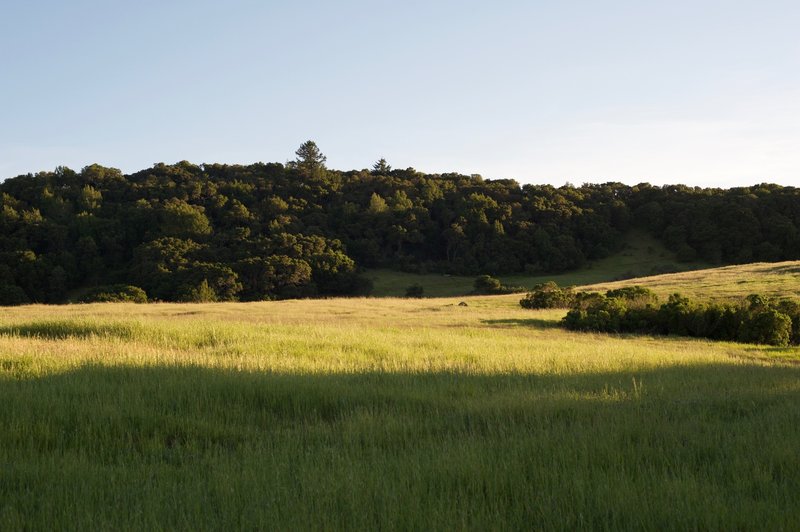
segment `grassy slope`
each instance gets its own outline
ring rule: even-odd
[[[800,261],[790,261],[778,263],[756,263],[639,278],[620,282],[600,283],[583,287],[584,290],[603,291],[634,284],[648,287],[663,297],[675,292],[701,299],[720,300],[742,297],[754,293],[765,294],[770,296],[800,298]]]
[[[670,338],[631,338],[572,333],[554,327],[562,312],[521,310],[513,297],[469,297],[467,307],[457,306],[459,299],[351,299],[240,304],[30,306],[4,310],[0,324],[0,529],[311,528],[366,529],[578,529],[582,528],[797,529],[800,525],[800,455],[800,367],[775,362],[775,357],[800,358],[798,351]]]
[[[572,285],[582,285],[603,282],[621,278],[644,276],[667,268],[673,270],[689,270],[708,267],[703,263],[678,263],[673,254],[669,251],[656,239],[644,232],[632,230],[626,237],[625,247],[621,252],[606,258],[591,262],[581,269],[561,274],[549,275],[513,275],[501,276],[501,280],[506,284],[529,287],[550,280],[554,280],[563,286]],[[426,297],[452,297],[468,294],[473,288],[474,277],[450,276],[439,274],[429,274],[423,275],[387,270],[370,270],[367,275],[373,280],[374,288],[373,295],[379,297],[403,297],[407,287],[413,284],[422,284]]]

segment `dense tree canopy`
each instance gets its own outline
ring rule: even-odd
[[[643,228],[659,238],[682,259],[723,263],[800,259],[800,189],[769,184],[728,190],[641,184],[633,187],[615,183],[575,186],[521,185],[512,180],[485,180],[476,175],[424,174],[413,169],[392,169],[383,158],[369,169],[343,172],[325,168],[325,157],[311,140],[297,150],[297,159],[289,164],[257,163],[249,166],[180,162],[172,165],[160,164],[126,176],[116,169],[92,165],[77,172],[66,168],[15,177],[0,183],[0,303],[57,302],[78,298],[92,287],[123,284],[142,288],[154,300],[236,300],[367,293],[370,285],[358,273],[362,267],[388,267],[414,271],[477,275],[516,272],[560,272],[619,250],[623,234],[633,227]]]

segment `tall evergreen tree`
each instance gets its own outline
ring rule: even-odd
[[[385,158],[380,158],[372,167],[372,173],[376,175],[388,175],[391,171],[391,166],[387,162]]]
[[[299,169],[311,172],[325,169],[326,156],[324,156],[314,141],[308,140],[301,145],[295,153],[297,157],[293,164]]]

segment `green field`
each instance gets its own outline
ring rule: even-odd
[[[517,305],[518,296],[415,300],[367,298],[254,303],[36,306],[3,309],[0,326],[0,530],[173,529],[635,529],[790,530],[800,529],[800,350],[666,337],[615,336],[568,332],[556,326],[564,311],[525,311]],[[705,293],[716,293],[715,278],[731,293],[747,294],[759,277],[796,294],[800,286],[790,263],[765,271],[752,266],[704,272]],[[657,286],[667,293],[687,284],[683,278],[665,276]]]
[[[788,261],[777,263],[758,263],[692,271],[641,278],[634,280],[636,284],[648,287],[663,298],[675,292],[703,300],[728,300],[755,293],[776,297],[787,297],[800,299],[800,261]],[[584,287],[585,290],[604,291],[635,283],[630,281],[620,282],[600,283]]]
[[[582,269],[559,274],[539,275],[514,274],[498,276],[504,284],[529,288],[537,284],[552,280],[563,286],[584,285],[645,276],[666,271],[681,271],[708,268],[708,264],[700,262],[678,262],[673,253],[668,250],[657,240],[647,233],[640,231],[631,231],[626,237],[622,251],[603,259],[588,262]],[[422,286],[426,297],[455,297],[468,294],[473,290],[474,276],[461,276],[437,274],[418,274],[381,269],[367,271],[367,276],[374,284],[372,295],[379,297],[404,297],[407,287],[417,283]]]

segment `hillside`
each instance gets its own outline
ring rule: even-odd
[[[623,281],[599,283],[581,286],[581,290],[596,291],[605,291],[631,285],[640,285],[651,289],[663,298],[677,292],[683,295],[702,300],[721,300],[739,298],[755,293],[778,297],[800,298],[800,260],[775,263],[756,263],[707,269],[637,278]]]
[[[644,231],[638,230],[631,230],[624,235],[620,251],[605,258],[591,261],[578,269],[558,274],[542,275],[507,274],[497,276],[504,284],[529,288],[537,284],[549,281],[555,281],[561,286],[584,285],[640,277],[667,271],[680,271],[707,268],[709,264],[697,261],[685,262],[678,261],[676,254],[668,249],[659,241]],[[368,270],[365,276],[373,282],[373,289],[371,295],[378,297],[404,297],[407,286],[416,284],[422,286],[426,297],[452,297],[469,294],[473,289],[474,276],[465,276],[434,274],[417,274],[384,269],[380,270]]]
[[[336,171],[325,167],[326,158],[311,140],[300,147],[293,162],[247,165],[161,163],[131,174],[94,164],[77,172],[67,168],[17,176],[0,182],[0,304],[55,303],[128,297],[158,301],[243,301],[370,294],[371,285],[362,274],[365,269],[377,280],[376,295],[402,295],[413,279],[387,270],[429,274],[419,283],[428,286],[428,295],[464,294],[466,278],[484,274],[503,276],[508,283],[529,285],[557,275],[561,283],[584,284],[667,271],[679,263],[692,266],[800,259],[800,189],[766,184],[730,190],[614,183],[554,186],[522,184],[510,179],[492,180],[476,175],[422,173],[412,168],[392,169],[384,160],[369,170]],[[650,243],[625,249],[626,240]]]

